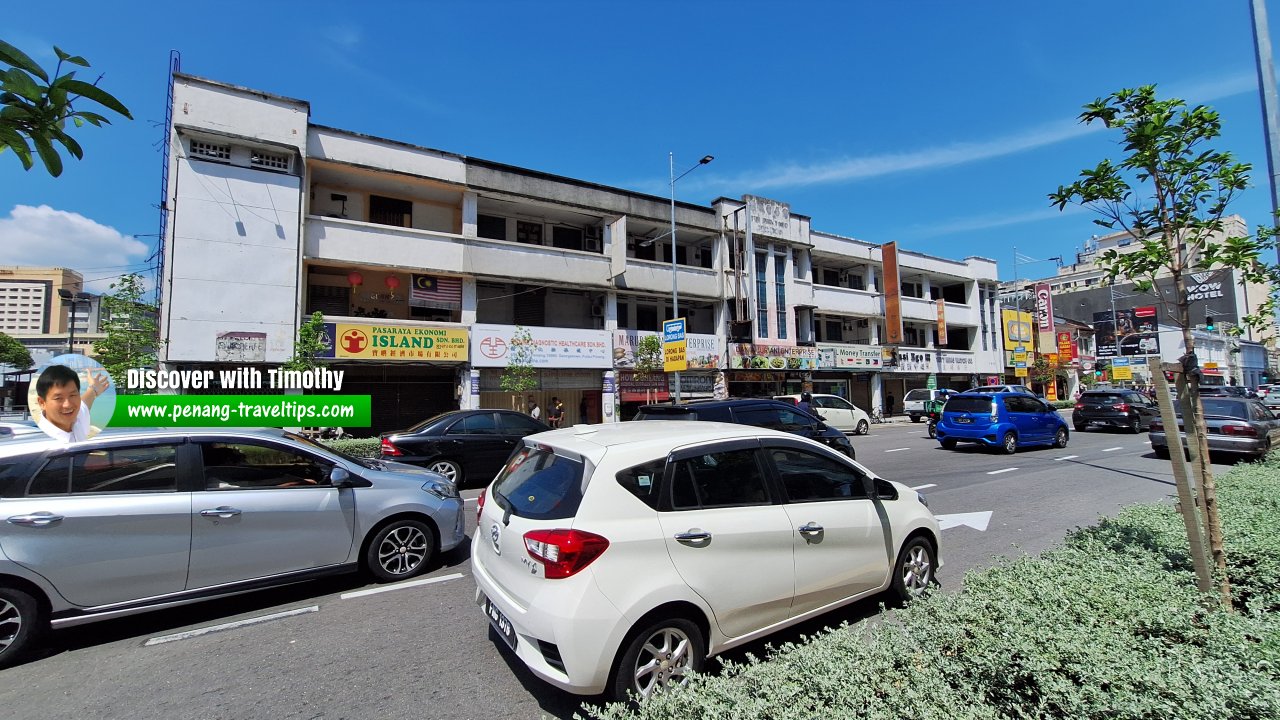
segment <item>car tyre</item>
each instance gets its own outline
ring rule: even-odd
[[[944,449],[948,450],[952,450],[956,449],[957,445],[957,441],[949,439],[945,439],[941,441],[941,445]]]
[[[910,415],[911,422],[916,423],[920,422],[923,416],[915,414]]]
[[[1011,455],[1016,453],[1018,444],[1016,433],[1009,431],[1003,437],[999,450],[1004,454]]]
[[[450,459],[437,459],[427,465],[428,470],[439,474],[443,476],[457,487],[461,489],[464,478],[462,468],[458,462]]]
[[[1140,434],[1142,431],[1141,425],[1141,421],[1140,417],[1135,417],[1127,428],[1130,433],[1135,434]]]
[[[1074,423],[1074,429],[1078,432],[1085,432],[1088,424],[1082,423]]]
[[[929,424],[927,429],[928,437],[932,439],[936,438],[936,424],[931,422]]]
[[[0,587],[0,668],[7,667],[22,657],[42,632],[45,623],[39,602],[27,592],[12,587]]]
[[[436,543],[434,532],[426,523],[416,519],[402,518],[391,522],[381,528],[367,545],[364,555],[365,570],[378,582],[390,582],[408,579],[420,574],[427,568],[435,553]]]
[[[1165,460],[1171,459],[1171,453],[1167,447],[1153,447],[1153,451],[1156,457]]]
[[[1059,449],[1066,448],[1068,444],[1068,434],[1065,427],[1060,427],[1057,431],[1055,435],[1054,447]]]
[[[855,431],[855,434],[860,435],[865,435],[869,434],[869,423],[865,420],[860,420],[857,424]]]
[[[610,692],[614,700],[625,701],[636,696],[643,699],[666,688],[687,683],[691,672],[701,672],[706,658],[706,641],[701,630],[695,622],[682,617],[672,617],[653,622],[631,636],[614,669]]]
[[[906,603],[918,597],[937,582],[934,573],[937,564],[935,547],[924,537],[916,536],[908,541],[901,549],[894,567],[892,590],[897,600]]]

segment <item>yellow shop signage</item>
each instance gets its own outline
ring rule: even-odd
[[[319,356],[341,359],[358,359],[420,361],[467,362],[469,355],[469,335],[467,330],[459,328],[425,327],[344,323],[325,323],[325,336],[326,352]]]

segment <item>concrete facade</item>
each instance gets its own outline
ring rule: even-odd
[[[540,361],[537,398],[544,408],[553,395],[565,401],[571,421],[617,419],[619,409],[639,397],[625,345],[670,319],[673,275],[690,339],[706,351],[683,378],[682,395],[711,394],[714,374],[724,371],[733,394],[768,394],[824,384],[863,405],[876,405],[931,381],[957,386],[987,382],[1002,370],[996,263],[985,258],[945,259],[900,249],[906,341],[897,367],[871,360],[883,343],[885,306],[881,246],[815,229],[813,221],[778,200],[720,197],[707,206],[676,202],[674,249],[669,199],[313,124],[307,102],[181,74],[175,76],[170,176],[165,199],[171,215],[164,243],[161,313],[162,363],[178,366],[284,362],[290,355],[300,321],[320,311],[333,334],[332,362],[352,368],[360,382],[390,398],[373,415],[397,423],[424,412],[499,402],[500,356],[514,326],[535,328],[549,353]],[[359,334],[411,334],[425,328],[468,340],[466,352],[389,354],[363,346]],[[947,343],[939,343],[938,309],[945,311]],[[865,359],[844,366],[835,358],[846,350]],[[613,360],[583,359],[603,346]],[[646,397],[670,397],[670,387],[659,387]]]

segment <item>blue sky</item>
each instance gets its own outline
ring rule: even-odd
[[[1149,0],[1057,2],[558,2],[228,2],[215,4],[61,2],[56,13],[26,12],[29,23],[0,31],[4,39],[51,67],[53,44],[90,60],[92,76],[133,110],[135,120],[79,131],[87,155],[52,180],[39,168],[26,173],[11,153],[0,154],[0,264],[69,264],[100,288],[114,275],[144,266],[158,230],[162,131],[169,50],[180,50],[183,72],[311,101],[312,122],[643,192],[666,195],[669,151],[681,172],[707,153],[717,158],[676,185],[680,200],[706,204],[718,196],[764,195],[813,218],[815,229],[954,258],[981,255],[999,260],[1002,278],[1012,278],[1013,248],[1034,259],[1073,254],[1097,229],[1086,211],[1058,213],[1045,196],[1104,157],[1119,157],[1115,135],[1075,123],[1082,104],[1124,87],[1156,82],[1164,94],[1211,105],[1223,115],[1224,134],[1217,146],[1254,165],[1254,187],[1232,206],[1252,227],[1271,212],[1248,1]],[[1052,262],[1023,266],[1022,277],[1052,274]]]

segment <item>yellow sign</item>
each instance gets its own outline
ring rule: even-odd
[[[1117,366],[1113,365],[1111,369],[1112,371],[1112,379],[1117,380],[1133,380],[1132,368],[1128,366]]]
[[[678,372],[688,370],[687,356],[686,323],[684,318],[665,321],[663,328],[663,348],[664,372]]]
[[[326,333],[332,341],[332,350],[324,356],[339,358],[409,361],[467,362],[469,358],[469,333],[467,329],[342,323],[326,324]]]
[[[1046,387],[1045,400],[1052,402],[1056,402],[1058,399],[1056,383],[1051,380]]]
[[[1019,345],[1030,345],[1033,340],[1033,318],[1031,313],[1007,310],[1002,310],[1002,319],[1004,331],[1004,348],[1011,351],[1016,349]]]
[[[1024,367],[1019,368],[1015,368],[1015,377],[1025,378],[1028,377],[1028,369]]]
[[[1013,355],[1013,362],[1027,362],[1028,358],[1028,353],[1025,349],[1014,350]]]

